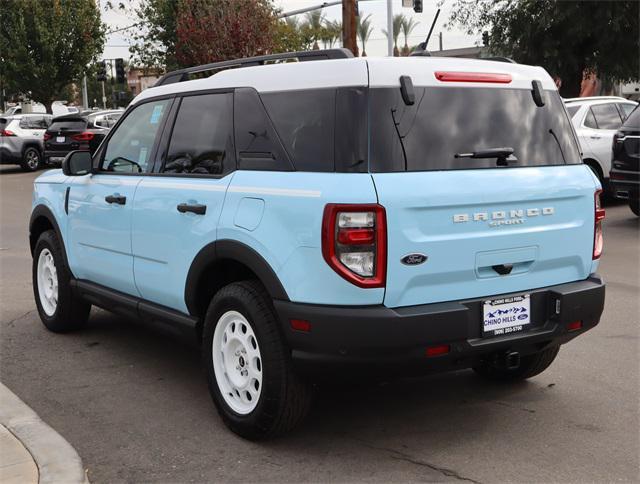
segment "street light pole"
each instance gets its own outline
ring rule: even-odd
[[[387,17],[388,49],[388,56],[394,56],[393,31],[393,9],[392,0],[387,0]]]
[[[89,104],[87,90],[87,80],[86,75],[83,76],[82,87],[82,93],[83,105],[84,109],[88,109],[89,108]]]

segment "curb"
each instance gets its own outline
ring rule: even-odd
[[[35,460],[39,474],[39,484],[51,484],[55,483],[74,484],[89,484],[87,479],[81,459],[73,447],[60,435],[53,429],[39,418],[37,414],[4,385],[0,382],[0,423],[19,439]]]

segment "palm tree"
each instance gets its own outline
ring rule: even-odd
[[[398,50],[397,44],[400,33],[403,20],[405,18],[404,14],[398,14],[394,15],[393,22],[393,34],[392,36],[394,43],[393,55],[397,57],[400,55],[399,48]],[[387,31],[383,29],[383,33],[388,37],[389,35]]]
[[[303,27],[314,41],[313,46],[313,50],[319,50],[318,40],[322,40],[323,32],[323,25],[325,21],[325,16],[322,10],[314,10],[305,14],[306,21]]]
[[[371,23],[370,14],[363,18],[358,16],[357,20],[357,34],[362,44],[362,57],[366,56],[366,43],[369,39],[373,31],[373,27]]]
[[[404,36],[405,45],[402,49],[402,56],[409,56],[410,50],[408,44],[408,38],[414,29],[418,26],[419,22],[415,21],[413,17],[405,17],[402,21],[401,25],[401,29]]]

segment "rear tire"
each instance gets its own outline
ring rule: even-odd
[[[559,351],[559,345],[555,345],[537,353],[530,355],[522,356],[518,367],[514,369],[509,369],[498,366],[493,362],[487,362],[472,368],[475,372],[484,378],[495,381],[508,382],[512,382],[519,381],[533,377],[541,373],[548,368],[555,359]]]
[[[63,333],[80,329],[86,325],[91,307],[92,306],[74,295],[70,286],[71,274],[65,263],[61,244],[53,230],[48,230],[41,234],[35,246],[33,259],[32,276],[34,295],[39,316],[46,328],[52,332]]]
[[[40,151],[34,147],[28,147],[23,151],[21,166],[23,171],[32,172],[37,170],[41,167],[42,157]]]
[[[247,439],[256,440],[278,436],[294,428],[307,414],[311,404],[312,390],[310,385],[302,380],[293,371],[289,352],[280,333],[275,312],[270,298],[261,284],[256,281],[242,281],[225,286],[217,292],[209,306],[204,320],[202,357],[212,398],[224,422],[233,432]]]
[[[629,207],[633,213],[637,216],[640,216],[640,200],[630,200],[629,203]]]

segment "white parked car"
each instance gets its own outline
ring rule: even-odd
[[[624,98],[611,96],[603,97],[588,97],[565,99],[565,105],[575,127],[581,147],[583,161],[592,168],[600,180],[606,191],[608,187],[609,173],[611,166],[613,136],[638,103]]]

